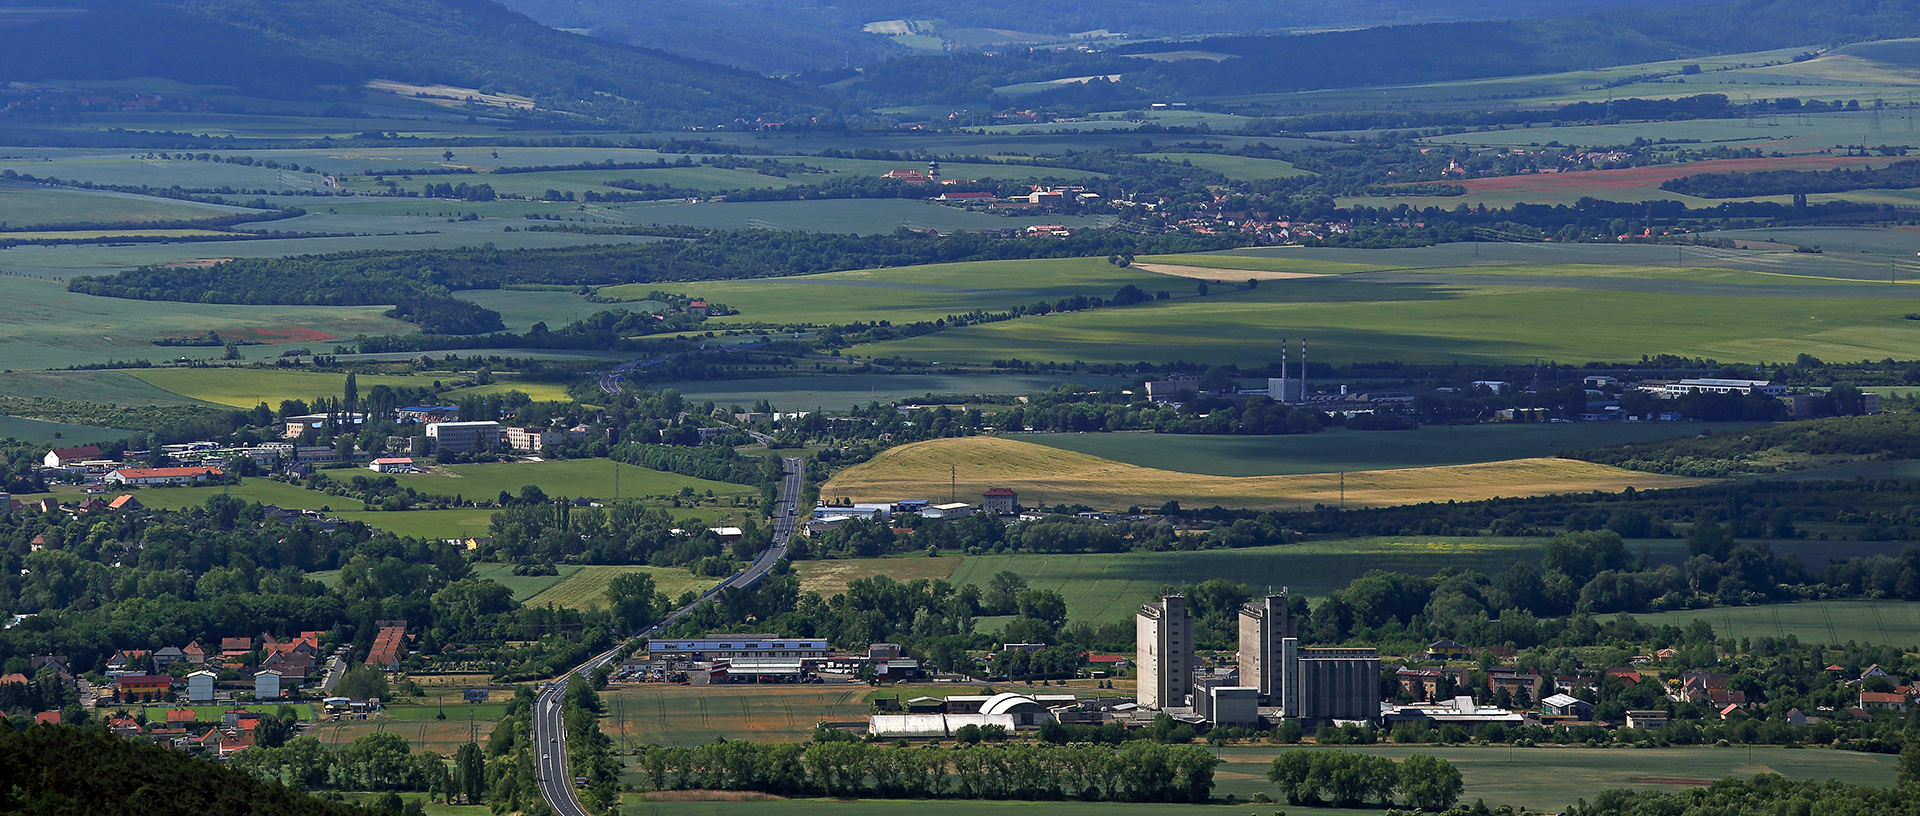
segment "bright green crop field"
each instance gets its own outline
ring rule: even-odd
[[[1920,310],[1920,287],[1856,284],[1782,286],[1751,273],[1738,283],[1690,280],[1699,269],[1661,280],[1658,269],[1623,270],[1583,266],[1570,278],[1543,269],[1529,275],[1505,268],[1497,276],[1478,270],[1412,272],[1271,281],[1252,291],[1226,292],[1130,307],[1048,315],[958,329],[864,347],[865,354],[951,362],[981,362],[1009,358],[1101,363],[1278,361],[1281,335],[1311,340],[1312,359],[1334,363],[1398,360],[1409,362],[1624,361],[1665,353],[1729,360],[1783,360],[1804,352],[1828,359],[1873,359],[1910,353],[1920,329],[1901,315]],[[886,301],[845,294],[839,309],[853,313],[862,304],[884,309]],[[1158,286],[1193,292],[1191,281],[1168,278]],[[939,310],[923,300],[916,314]]]
[[[203,368],[131,369],[127,373],[158,388],[193,399],[245,409],[250,409],[263,402],[276,409],[282,400],[312,400],[317,397],[340,397],[343,393],[346,374],[261,368]],[[363,396],[371,387],[381,384],[397,387],[422,388],[430,385],[438,378],[430,375],[356,375],[356,384]]]
[[[1910,648],[1920,644],[1920,603],[1884,600],[1866,601],[1829,601],[1742,607],[1726,607],[1637,615],[1641,621],[1654,625],[1684,625],[1693,620],[1704,620],[1713,626],[1717,636],[1740,638],[1794,635],[1802,641],[1839,645],[1850,641],[1893,645]]]
[[[1152,292],[1153,287],[1191,289],[1178,279],[1116,267],[1101,258],[1028,261],[989,261],[854,271],[758,280],[675,284],[681,291],[740,310],[734,320],[760,322],[845,323],[883,318],[897,323],[934,319],[979,309],[1001,312],[1013,306],[1077,295],[1110,297],[1122,287],[1130,283]],[[640,298],[661,284],[634,284],[601,289],[602,296]]]

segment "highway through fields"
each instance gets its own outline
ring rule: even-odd
[[[562,702],[567,685],[576,676],[588,678],[601,667],[613,661],[625,644],[595,657],[540,688],[533,711],[533,738],[539,752],[537,779],[542,796],[558,816],[591,816],[579,801],[567,760]],[[745,589],[763,579],[777,562],[787,557],[788,544],[798,517],[798,506],[804,481],[804,458],[782,458],[783,476],[774,513],[773,535],[770,546],[748,567],[686,606],[673,611],[636,636],[643,638],[666,628],[718,593],[730,588]]]

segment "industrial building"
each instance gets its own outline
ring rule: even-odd
[[[1260,722],[1258,689],[1249,686],[1212,685],[1204,688],[1196,686],[1194,692],[1194,708],[1196,713],[1215,727],[1228,727],[1257,728]]]
[[[1296,637],[1296,625],[1285,589],[1280,594],[1270,594],[1244,605],[1239,614],[1239,677],[1242,685],[1255,688],[1262,701],[1275,701],[1280,693],[1280,657],[1283,640]]]
[[[435,441],[438,450],[453,453],[466,453],[498,447],[501,443],[501,425],[497,422],[486,421],[482,422],[441,422],[427,424],[427,436]]]
[[[1436,727],[1452,724],[1462,726],[1471,734],[1482,726],[1495,723],[1517,728],[1525,723],[1525,717],[1521,714],[1496,707],[1479,705],[1469,696],[1458,696],[1448,701],[1394,706],[1381,713],[1388,728],[1400,722],[1420,722]]]
[[[1313,721],[1338,720],[1374,720],[1379,714],[1379,690],[1380,663],[1377,650],[1367,648],[1300,647],[1296,638],[1284,638],[1280,652],[1280,707],[1282,715],[1289,719]]]
[[[1143,604],[1136,618],[1138,681],[1137,697],[1141,708],[1160,709],[1185,706],[1187,693],[1192,686],[1194,661],[1192,621],[1186,609],[1184,595],[1167,595],[1156,601]]]
[[[822,639],[791,639],[769,634],[736,634],[684,640],[650,640],[647,646],[649,659],[718,660],[732,660],[744,658],[795,660],[828,657],[830,649],[827,641]]]

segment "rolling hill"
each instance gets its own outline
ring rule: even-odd
[[[360,84],[377,79],[424,85],[440,84],[532,98],[541,108],[637,127],[672,127],[721,124],[739,118],[804,116],[827,112],[831,101],[817,92],[745,71],[548,28],[491,0],[334,0],[315,4],[284,0],[82,0],[64,13],[34,13],[27,3],[9,0],[0,9],[7,12],[9,47],[0,51],[0,74],[18,82],[109,81],[155,78],[203,86],[227,87],[276,98],[355,100]]]

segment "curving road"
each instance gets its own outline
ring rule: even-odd
[[[595,657],[540,689],[533,713],[533,738],[538,751],[537,778],[542,796],[558,816],[591,816],[578,799],[567,761],[564,727],[561,715],[562,699],[568,683],[575,675],[587,678],[618,655],[623,645]],[[782,458],[783,474],[778,501],[774,509],[772,544],[747,568],[705,593],[692,604],[673,611],[636,636],[641,638],[668,627],[700,604],[725,589],[750,587],[766,576],[773,566],[787,555],[788,544],[798,519],[798,508],[804,477],[804,458]]]

